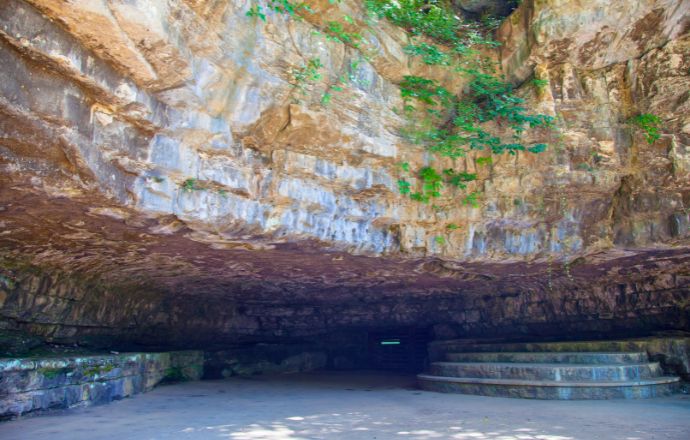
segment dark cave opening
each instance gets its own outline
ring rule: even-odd
[[[305,340],[276,340],[234,345],[212,350],[205,351],[204,379],[218,379],[235,376],[248,376],[277,373],[290,373],[317,370],[341,371],[372,370],[408,373],[418,373],[423,371],[428,361],[427,345],[432,339],[433,332],[430,327],[390,327],[382,329],[355,328],[336,332]]]
[[[430,329],[409,327],[393,329],[371,331],[368,335],[368,357],[370,369],[416,373],[423,370],[427,361],[427,345],[431,338],[431,333]]]

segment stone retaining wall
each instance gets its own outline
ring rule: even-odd
[[[88,356],[45,358],[10,358],[0,359],[0,419],[7,419],[37,411],[105,403],[148,391],[162,381],[197,380],[201,378],[203,370],[203,351],[179,351],[158,353],[131,353]]]

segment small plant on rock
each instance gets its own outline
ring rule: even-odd
[[[324,66],[323,65],[318,57],[314,57],[307,60],[307,61],[301,68],[293,68],[290,72],[291,78],[291,82],[297,91],[299,91],[301,95],[306,95],[308,86],[322,79],[320,71]]]
[[[630,118],[628,122],[633,126],[645,132],[645,140],[651,145],[661,137],[660,131],[662,120],[657,115],[646,113],[644,113]]]
[[[203,189],[199,184],[197,179],[193,178],[187,178],[181,185],[183,191],[187,192],[198,191],[203,190]]]

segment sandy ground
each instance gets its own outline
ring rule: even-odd
[[[414,377],[382,373],[314,373],[306,374],[211,381],[162,386],[149,393],[103,406],[74,409],[0,424],[0,439],[96,440],[101,439],[227,439],[231,440],[356,439],[379,439],[554,440],[581,440],[611,439],[634,440],[663,439],[690,440],[690,396],[681,394],[668,398],[631,401],[541,401],[431,393],[414,389]]]

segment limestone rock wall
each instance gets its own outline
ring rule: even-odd
[[[167,0],[132,2],[114,0],[63,2],[47,0],[9,0],[2,7],[3,83],[4,153],[16,174],[41,175],[60,167],[69,181],[51,182],[45,174],[33,182],[51,195],[97,192],[148,215],[174,215],[210,241],[219,242],[249,234],[260,234],[273,240],[309,238],[351,250],[378,253],[436,254],[451,258],[572,254],[597,244],[644,244],[688,236],[688,122],[684,116],[688,83],[687,1],[638,1],[632,13],[624,2],[525,2],[500,28],[501,58],[507,75],[523,80],[535,74],[551,81],[543,94],[525,84],[523,92],[535,109],[559,117],[558,128],[528,141],[547,141],[550,153],[498,158],[490,169],[477,168],[474,156],[459,160],[454,166],[481,173],[476,188],[484,192],[481,209],[473,209],[448,199],[441,213],[403,198],[396,192],[396,162],[423,164],[427,156],[396,134],[404,122],[393,110],[401,104],[395,83],[406,73],[419,73],[402,50],[405,41],[400,31],[383,22],[365,33],[379,55],[352,68],[358,57],[356,50],[313,33],[327,19],[350,13],[363,21],[364,13],[356,2],[345,2],[341,8],[316,2],[316,13],[303,22],[270,13],[267,22],[244,16],[249,3],[237,2]],[[653,112],[665,119],[665,137],[651,147],[624,122],[636,112]],[[323,79],[304,97],[290,83],[289,70],[302,66],[311,57],[319,57],[326,67]],[[327,86],[343,73],[354,77],[346,91],[335,93],[330,106],[318,104]],[[617,196],[628,190],[638,194],[637,199],[655,198],[655,206],[618,207]],[[450,222],[461,225],[442,246],[434,240]],[[645,214],[628,225],[617,217],[617,208]],[[185,190],[184,181],[196,179],[199,190]],[[460,84],[442,72],[430,72],[452,84]]]
[[[0,420],[45,410],[106,403],[150,390],[165,378],[177,380],[197,380],[201,378],[203,366],[203,352],[170,352],[168,353],[131,353],[115,355],[87,356],[67,358],[24,358],[0,359]]]

